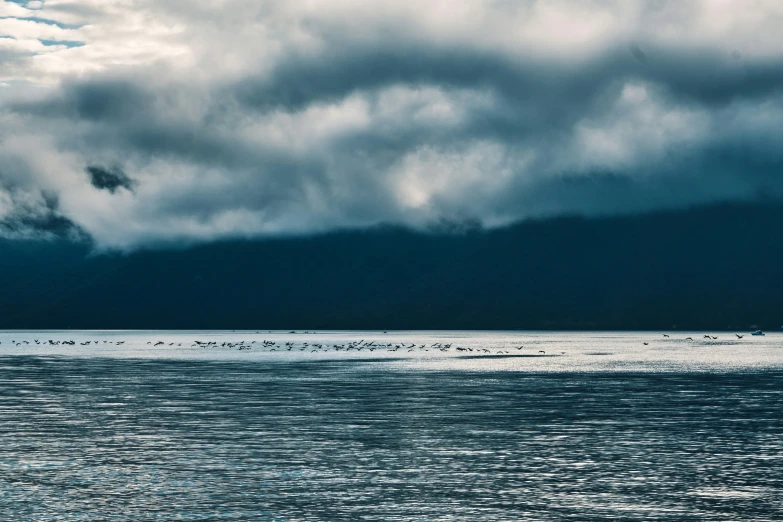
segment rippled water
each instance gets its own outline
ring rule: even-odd
[[[288,334],[139,332],[17,332],[0,334],[0,520],[568,520],[783,520],[783,336],[684,341],[685,334],[664,338],[661,334],[359,333]],[[347,351],[328,348],[361,340],[392,347]],[[294,343],[291,352],[270,345],[238,350],[237,344]],[[219,344],[204,349],[192,344],[210,339]],[[414,351],[387,351],[403,341]],[[452,344],[450,351],[432,350],[433,343]]]

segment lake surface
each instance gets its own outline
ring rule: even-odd
[[[410,332],[0,332],[0,520],[76,520],[450,520],[783,520],[783,334],[754,337],[722,332],[663,333]]]

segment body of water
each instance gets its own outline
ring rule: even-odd
[[[741,333],[663,333],[409,332],[6,332],[0,333],[0,520],[250,520],[254,521],[443,520],[783,520],[783,335],[755,337]]]

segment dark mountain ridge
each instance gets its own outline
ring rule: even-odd
[[[569,217],[520,223],[503,229],[426,234],[392,227],[337,232],[321,236],[211,243],[184,249],[138,251],[127,255],[92,255],[89,245],[63,241],[39,242],[0,241],[0,328],[156,329],[713,329],[779,328],[783,321],[783,204],[768,202],[756,204],[727,204],[642,215],[596,218]]]

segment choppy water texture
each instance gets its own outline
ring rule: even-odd
[[[346,333],[13,332],[0,334],[0,520],[467,520],[783,520],[783,335],[739,339],[725,332],[705,340],[701,334],[622,333]]]

